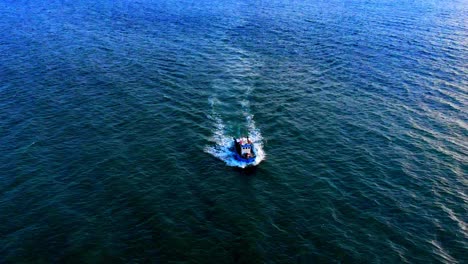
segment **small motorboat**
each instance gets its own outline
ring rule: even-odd
[[[247,163],[252,163],[254,162],[256,157],[253,144],[251,140],[250,139],[245,137],[242,137],[238,139],[234,138],[234,146],[235,158],[239,161]]]

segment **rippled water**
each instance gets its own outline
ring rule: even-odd
[[[358,1],[248,1],[185,1],[6,1],[0,2],[0,263],[101,262],[167,262],[260,263],[467,263],[468,242],[467,215],[468,91],[468,4],[465,0],[445,1]],[[256,168],[241,169],[227,150],[230,138],[243,135],[254,137],[259,155]]]

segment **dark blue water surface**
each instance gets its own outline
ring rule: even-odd
[[[187,0],[53,1],[0,1],[0,263],[315,263],[468,263],[468,3],[464,0],[442,1],[432,0],[320,1]],[[255,168],[245,168],[233,159],[229,149],[233,136],[251,136],[258,154]]]

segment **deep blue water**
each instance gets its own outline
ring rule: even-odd
[[[468,4],[465,0],[443,1],[406,0],[288,1],[219,0],[179,1],[122,0],[118,1],[0,1],[0,263],[127,263],[166,262],[207,263],[468,263],[468,114]],[[244,169],[230,157],[231,137],[245,135],[254,138],[258,155],[256,167]]]

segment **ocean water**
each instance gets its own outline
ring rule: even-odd
[[[293,1],[209,0],[28,1],[0,1],[0,263],[468,263],[468,112],[468,1],[402,0]],[[247,135],[254,139],[258,157],[254,168],[244,168],[233,160],[229,149],[232,137]]]

